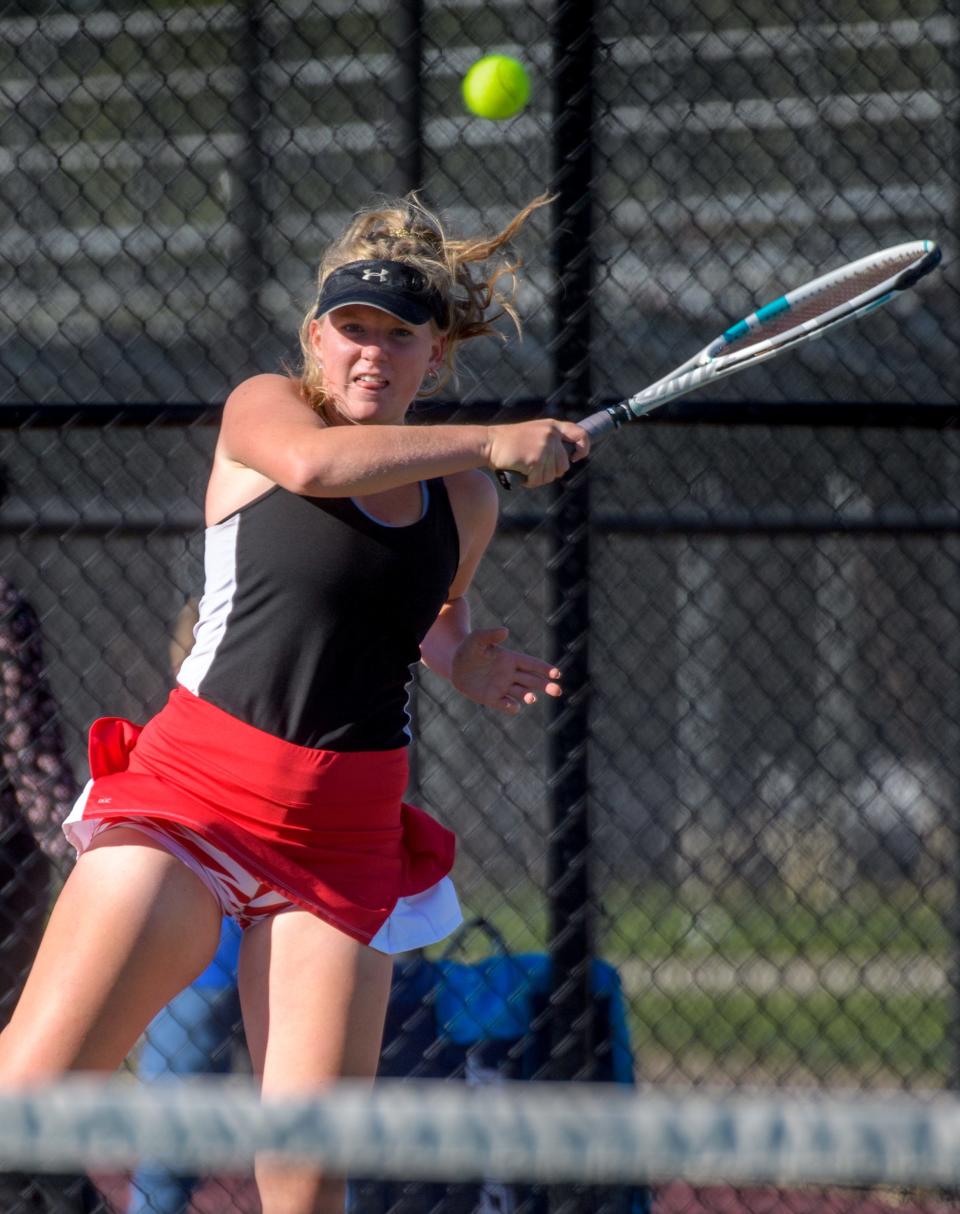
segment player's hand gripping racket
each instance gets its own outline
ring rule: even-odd
[[[877,307],[918,282],[938,264],[942,255],[935,243],[925,240],[898,245],[858,260],[819,277],[769,303],[732,326],[686,362],[638,394],[588,416],[577,423],[587,431],[593,441],[609,431],[646,416],[664,404],[726,376],[759,363]],[[516,474],[501,470],[497,475],[503,485],[509,489]]]

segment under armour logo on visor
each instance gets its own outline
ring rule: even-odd
[[[367,305],[384,310],[411,324],[423,324],[432,318],[441,329],[447,328],[450,320],[448,306],[443,296],[417,268],[405,263],[381,259],[371,259],[346,264],[331,272],[324,282],[318,300],[315,316],[319,317],[336,308],[353,305]]]

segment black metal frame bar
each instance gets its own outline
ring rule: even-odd
[[[555,490],[548,516],[550,554],[547,569],[547,620],[552,658],[564,672],[564,699],[552,703],[547,734],[547,793],[549,824],[547,871],[548,946],[551,958],[549,1079],[592,1079],[594,1070],[593,1025],[590,985],[593,944],[590,868],[589,772],[588,768],[590,520],[589,476],[585,469],[565,479]],[[580,3],[558,0],[552,15],[552,191],[555,195],[552,247],[553,273],[553,389],[548,406],[550,412],[573,419],[589,411],[592,394],[590,355],[593,271],[593,207],[595,15],[592,0]],[[566,1198],[560,1198],[560,1208],[567,1209]]]

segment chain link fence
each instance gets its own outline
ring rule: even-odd
[[[453,695],[427,672],[418,679],[415,795],[459,833],[458,884],[467,911],[492,923],[510,952],[551,954],[570,982],[551,999],[570,1019],[550,1031],[560,1053],[595,1048],[597,1026],[577,1003],[578,958],[603,957],[617,968],[637,1072],[643,1081],[913,1088],[955,1086],[958,1078],[958,790],[960,786],[960,486],[958,289],[957,16],[943,4],[842,1],[812,8],[777,0],[573,4],[339,0],[164,5],[18,2],[0,8],[0,206],[0,459],[9,487],[0,515],[0,574],[10,587],[3,634],[7,840],[26,808],[55,868],[66,866],[53,822],[85,775],[85,728],[102,713],[141,719],[161,706],[171,684],[170,639],[181,609],[201,589],[201,501],[220,402],[241,377],[295,362],[295,337],[323,246],[372,195],[416,188],[460,230],[496,227],[544,188],[561,196],[521,237],[523,338],[471,349],[455,398],[420,418],[515,418],[553,407],[577,416],[648,384],[766,298],[874,248],[927,236],[944,246],[946,267],[884,313],[725,384],[605,443],[560,492],[503,495],[502,523],[475,588],[476,623],[505,623],[521,645],[561,660],[570,695],[505,724]],[[466,67],[489,50],[521,57],[534,77],[531,106],[506,124],[468,117],[457,92]],[[24,666],[24,599],[35,612],[57,719],[32,695],[38,666]],[[7,901],[44,885],[15,857]],[[22,912],[6,909],[5,948],[22,951]],[[482,933],[461,942],[467,959],[490,950]],[[223,1189],[222,1208],[244,1208],[245,1196]]]

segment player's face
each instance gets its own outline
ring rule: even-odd
[[[357,423],[397,424],[402,421],[428,371],[438,365],[442,356],[444,339],[435,333],[430,323],[412,325],[386,312],[364,305],[351,305],[336,309],[313,322],[311,333],[314,351],[323,368],[324,385],[344,418]]]

